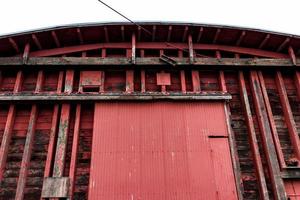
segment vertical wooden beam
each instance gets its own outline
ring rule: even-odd
[[[172,26],[170,25],[168,29],[167,41],[168,43],[171,39],[172,30]]]
[[[219,86],[221,91],[223,92],[227,92],[226,84],[225,79],[224,71],[222,70],[220,70],[219,73]],[[221,55],[220,51],[216,51],[216,58],[219,59],[221,58]]]
[[[286,200],[286,194],[284,185],[281,177],[280,170],[277,158],[275,147],[274,147],[272,135],[264,101],[257,73],[256,71],[250,71],[250,83],[256,114],[260,131],[263,145],[267,163],[269,171],[269,175],[272,185],[274,197],[277,200]]]
[[[6,121],[5,127],[1,144],[0,153],[0,184],[2,181],[4,172],[7,158],[8,150],[12,135],[12,131],[14,123],[15,117],[15,115],[16,109],[14,104],[10,105]]]
[[[181,88],[182,93],[186,93],[186,85],[185,72],[184,70],[180,70],[180,74]],[[181,58],[183,57],[183,52],[184,51],[180,50],[178,52],[178,57]]]
[[[0,89],[1,87],[3,78],[2,73],[2,71],[0,71]]]
[[[241,177],[241,172],[240,165],[237,148],[236,145],[236,141],[234,133],[231,126],[231,114],[230,107],[228,103],[224,104],[227,126],[228,128],[230,149],[234,172],[236,185],[238,197],[239,199],[243,199],[243,195],[244,191],[243,181]],[[219,86],[221,90],[221,91],[225,92],[227,91],[224,73],[222,70],[219,73]],[[219,60],[221,58],[221,54],[220,51],[216,51],[216,56]],[[240,55],[236,54],[235,56],[238,60],[239,56]],[[242,81],[244,80],[243,77],[243,73],[242,76]]]
[[[152,34],[152,42],[156,41],[155,40],[156,32],[156,25],[153,25]]]
[[[24,197],[24,191],[27,177],[28,171],[30,164],[30,162],[34,140],[35,131],[37,115],[37,106],[35,105],[33,105],[31,111],[29,123],[27,131],[26,139],[24,149],[20,170],[17,187],[15,199],[18,200],[22,200]]]
[[[76,30],[77,34],[80,44],[81,44],[85,43],[83,42],[83,38],[80,28],[77,28]]]
[[[188,26],[185,26],[184,33],[183,32],[182,42],[186,41],[186,39],[188,32],[188,28],[189,30]]]
[[[124,31],[125,29],[123,25],[121,27],[121,35],[122,41],[125,41],[125,35]]]
[[[294,82],[296,87],[297,93],[298,101],[300,101],[300,72],[298,71],[295,72]]]
[[[198,93],[201,91],[200,80],[199,73],[200,72],[196,70],[192,70],[192,80],[193,92]]]
[[[68,93],[68,94],[72,93],[73,89],[74,77],[74,70],[67,70],[66,73],[65,85],[64,89],[64,93]]]
[[[286,165],[279,138],[275,123],[273,113],[272,115],[272,111],[265,84],[262,72],[260,71],[259,70],[258,75],[263,96],[267,111],[269,121],[272,132],[272,135],[276,150],[277,154],[277,157],[279,161],[281,169],[286,167]]]
[[[219,27],[216,31],[214,38],[212,43],[215,44],[216,43],[221,32],[221,30]]]
[[[284,84],[283,78],[280,71],[277,71],[276,74],[275,80],[280,99],[281,104],[283,111],[284,117],[288,130],[292,144],[293,148],[293,150],[295,153],[298,160],[299,162],[300,160],[300,142],[299,137],[297,131],[296,125],[292,112],[289,102],[286,90]]]
[[[236,186],[237,191],[238,199],[242,200],[244,191],[243,182],[241,175],[241,171],[239,163],[239,159],[237,150],[235,136],[232,129],[231,124],[231,115],[230,108],[228,104],[224,103],[224,108],[226,117],[226,121],[227,129],[229,137],[228,138],[232,162]]]
[[[101,49],[101,57],[104,58],[106,57],[106,49],[102,48],[104,49]]]
[[[256,136],[254,124],[248,98],[248,93],[247,93],[245,81],[244,76],[242,71],[240,71],[239,74],[239,79],[240,95],[242,102],[246,124],[247,126],[249,139],[250,141],[250,146],[253,157],[255,167],[255,171],[258,179],[260,196],[262,200],[268,200],[269,198],[264,171],[260,154],[259,149],[257,138]]]
[[[71,158],[69,175],[70,179],[70,186],[69,195],[69,199],[73,199],[74,190],[76,174],[76,164],[77,158],[78,146],[80,131],[80,125],[81,109],[81,105],[79,104],[77,104],[76,110],[76,114],[75,121],[73,138],[72,149]]]
[[[30,117],[29,123],[27,131],[26,138],[23,155],[21,164],[16,193],[16,195],[15,199],[22,200],[24,197],[24,193],[26,182],[28,171],[30,164],[30,162],[34,140],[35,133],[36,121],[38,113],[37,105],[35,103],[32,107]],[[42,89],[43,86],[44,74],[42,70],[41,69],[38,73],[37,81],[36,84],[35,93],[39,93]]]
[[[141,69],[141,75],[140,73],[141,77],[141,91],[142,93],[146,92],[146,77],[145,70],[143,69]],[[146,55],[145,54],[144,50],[140,50],[140,55],[142,58]]]
[[[62,107],[61,112],[60,123],[59,121],[58,136],[56,150],[55,158],[54,162],[53,173],[53,177],[62,177],[63,175],[64,170],[66,153],[67,143],[68,133],[69,129],[70,115],[70,104],[63,104]]]
[[[126,93],[130,93],[134,92],[134,70],[126,70]]]
[[[59,110],[59,106],[57,103],[54,107],[52,117],[51,127],[50,130],[49,143],[47,152],[47,156],[45,166],[44,174],[44,178],[47,177],[51,176],[52,165],[53,161],[54,151],[55,145],[55,141],[57,137],[56,135],[57,131],[57,127]]]
[[[22,58],[23,58],[23,63],[24,65],[27,61],[29,57],[30,48],[30,44],[28,42],[25,46]]]
[[[200,26],[199,31],[197,38],[197,41],[195,42],[199,43],[203,34],[204,29],[205,28],[201,27]]]
[[[0,151],[0,184],[2,181],[4,172],[6,164],[8,152],[8,150],[12,135],[12,131],[14,126],[14,122],[15,118],[16,108],[14,104],[11,104],[9,108],[4,131],[1,144]],[[13,92],[17,94],[20,90],[22,85],[23,79],[23,75],[22,71],[19,71],[17,74]]]
[[[105,72],[103,69],[101,76],[101,83],[99,91],[100,89],[100,93],[104,93],[105,91]],[[103,58],[107,57],[106,56],[106,49],[102,49],[101,56]]]
[[[58,136],[55,155],[53,171],[53,177],[62,177],[64,171],[65,161],[67,146],[68,133],[69,129],[71,105],[69,104],[62,104],[61,114],[60,119],[58,131]],[[73,90],[74,75],[74,71],[72,70],[67,70],[66,73],[65,86],[64,93],[70,94]]]
[[[40,70],[38,73],[37,82],[36,86],[35,93],[38,93],[42,91],[44,78],[44,74],[43,70]]]
[[[105,41],[107,44],[109,41],[109,37],[108,30],[106,26],[104,26],[104,29]]]
[[[288,52],[293,64],[296,65],[297,65],[297,62],[295,54],[293,49],[291,45],[290,47],[289,45]]]
[[[52,175],[52,165],[54,160],[55,148],[57,136],[57,131],[59,116],[59,104],[55,104],[54,106],[51,125],[50,131],[49,142],[48,148],[46,161],[45,166],[44,174],[44,178]],[[57,93],[59,94],[62,92],[64,73],[62,70],[59,74],[57,88]]]
[[[132,35],[132,53],[131,51],[132,55],[131,53],[132,64],[135,64],[136,62],[136,37],[134,33]]]
[[[192,37],[190,34],[188,37],[188,42],[189,52],[190,64],[193,64],[194,62],[194,53],[193,44]]]

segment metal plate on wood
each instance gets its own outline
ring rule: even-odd
[[[97,103],[95,107],[91,169],[90,176],[89,199],[216,199],[224,197],[232,200],[237,199],[231,159],[227,142],[215,143],[214,144],[223,146],[216,148],[218,155],[224,155],[221,161],[212,161],[209,139],[209,133],[221,133],[227,135],[224,107],[222,102],[207,103],[170,102],[138,103],[121,102],[119,103]],[[221,180],[223,172],[226,177],[226,181]],[[218,162],[222,162],[221,169],[217,166]],[[219,172],[217,176],[215,173],[217,167]]]
[[[157,73],[157,85],[171,85],[171,78],[170,73],[166,73],[162,72],[163,73]]]
[[[42,191],[42,198],[66,198],[68,197],[69,183],[69,177],[48,177],[44,179]]]

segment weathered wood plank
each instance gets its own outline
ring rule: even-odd
[[[258,143],[257,138],[255,131],[255,128],[252,115],[248,97],[248,93],[246,87],[244,76],[243,72],[241,70],[239,73],[239,83],[241,100],[243,105],[245,120],[246,122],[249,135],[250,145],[251,150],[255,166],[256,175],[258,179],[259,183],[259,190],[261,199],[267,200],[269,197],[266,182],[265,176],[263,170],[262,160],[260,155]]]
[[[287,199],[283,181],[280,176],[280,171],[279,164],[277,159],[276,150],[273,141],[272,134],[265,105],[263,96],[259,81],[258,75],[256,71],[250,71],[250,86],[252,93],[256,114],[260,131],[263,145],[266,156],[266,160],[268,164],[269,172],[273,190],[274,192],[274,198],[278,200],[282,200]]]
[[[160,100],[158,99],[167,100],[231,100],[231,95],[227,93],[217,92],[200,92],[202,93],[192,94],[188,93],[184,94],[174,93],[169,93],[166,95],[159,93],[149,93],[127,94],[120,93],[114,94],[104,94],[100,95],[94,94],[39,94],[15,94],[7,95],[0,94],[0,102],[11,101],[56,101],[54,102],[61,101],[95,101],[118,100]]]
[[[69,178],[67,177],[49,177],[44,179],[42,191],[42,198],[66,198],[68,197],[69,185]]]
[[[102,65],[104,66],[111,65],[121,66],[122,65],[132,65],[132,61],[131,58],[121,58],[81,57],[30,57],[27,62],[23,64],[23,59],[19,57],[0,57],[0,66],[17,65],[91,65],[91,66],[95,65],[98,67]],[[239,66],[248,67],[259,66],[282,67],[289,67],[294,68],[300,65],[300,59],[297,59],[297,65],[294,65],[291,59],[282,59],[248,58],[243,58],[239,59],[233,58],[194,58],[193,65],[190,65],[190,58],[172,58],[176,63],[177,66],[188,65],[191,67],[200,66]],[[171,66],[160,60],[160,58],[144,58],[138,57],[136,61],[135,65],[139,66],[140,65],[144,66],[147,65],[155,66],[160,65]]]

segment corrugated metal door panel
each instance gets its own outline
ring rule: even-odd
[[[237,196],[236,192],[236,188],[234,182],[231,181],[234,180],[234,176],[232,166],[229,147],[228,138],[209,138],[210,142],[212,160],[213,164],[214,171],[214,175],[216,182],[217,193],[218,199],[233,199]]]
[[[224,108],[222,103],[181,103],[167,102],[145,103],[97,103],[95,108],[91,171],[90,180],[89,199],[195,199],[216,199],[217,184],[215,180],[213,163],[211,159],[210,148],[208,136],[211,133],[223,135],[227,135],[225,121]],[[226,169],[231,167],[230,155],[228,151],[228,165]],[[233,177],[230,181],[234,184]]]

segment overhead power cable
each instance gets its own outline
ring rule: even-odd
[[[128,21],[133,24],[140,28],[144,31],[151,36],[153,36],[153,35],[150,31],[143,27],[138,24],[127,17],[123,14],[112,7],[101,0],[98,0],[98,2],[99,2],[116,13],[121,16]],[[168,46],[171,46],[179,50],[181,50],[185,52],[188,52],[189,54],[189,51],[185,49],[183,49],[172,44],[167,42],[164,43]],[[200,56],[203,57],[208,57],[208,56],[200,54],[199,54],[195,52],[195,54]]]
[[[151,35],[152,37],[152,33],[143,27],[133,21],[118,11],[110,6],[104,2],[100,0],[98,0],[98,1],[113,11],[124,18],[128,21],[137,26],[143,30],[147,33]]]

